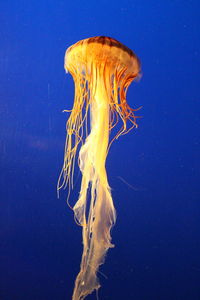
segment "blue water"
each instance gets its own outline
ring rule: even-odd
[[[117,222],[112,232],[113,243],[117,246],[109,250],[105,263],[100,269],[106,277],[99,275],[102,287],[99,291],[99,300],[200,300],[200,166],[199,145],[200,73],[199,69],[200,55],[200,2],[195,0],[187,1],[120,0],[100,1],[61,1],[1,0],[0,5],[0,162],[1,169],[0,178],[0,300],[67,300],[71,298],[75,278],[78,273],[82,249],[81,228],[75,224],[72,212],[65,203],[67,191],[62,192],[59,201],[56,194],[56,186],[59,173],[62,166],[65,137],[65,123],[68,115],[61,111],[72,107],[74,88],[71,76],[64,73],[63,60],[66,48],[81,39],[99,35],[112,36],[136,52],[142,63],[142,77],[140,81],[131,85],[128,92],[128,102],[133,107],[144,106],[138,113],[142,118],[138,120],[139,127],[113,143],[107,162],[108,176],[117,213]],[[75,178],[77,182],[70,200],[73,205],[77,199],[79,190],[80,174],[76,168]],[[95,299],[95,294],[86,299]]]

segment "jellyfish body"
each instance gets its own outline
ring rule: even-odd
[[[95,37],[80,41],[68,48],[65,57],[65,69],[71,73],[73,77],[75,86],[75,93],[74,104],[66,126],[67,133],[63,168],[58,183],[58,189],[68,185],[69,189],[73,186],[73,176],[76,154],[79,144],[81,145],[79,153],[78,162],[82,175],[81,187],[79,197],[77,202],[73,208],[76,221],[82,226],[83,251],[79,274],[76,279],[72,300],[78,300],[83,299],[89,294],[98,289],[100,285],[97,275],[99,267],[104,261],[105,255],[108,249],[112,247],[110,231],[116,220],[116,214],[107,177],[106,168],[106,160],[110,144],[109,135],[112,128],[117,124],[120,117],[122,121],[122,127],[117,133],[114,139],[128,132],[132,127],[136,127],[136,119],[133,109],[126,103],[126,94],[128,87],[140,71],[140,64],[138,58],[131,50],[114,39],[106,37]],[[127,129],[127,121],[131,122],[132,126]]]

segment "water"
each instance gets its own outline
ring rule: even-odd
[[[57,201],[56,188],[57,180],[62,166],[65,137],[65,123],[68,115],[61,110],[72,108],[74,88],[71,76],[64,73],[63,62],[66,48],[80,39],[100,35],[112,36],[136,52],[142,63],[142,77],[140,81],[131,85],[127,96],[129,104],[134,107],[144,106],[138,113],[142,118],[138,120],[139,128],[120,138],[112,145],[107,162],[108,176],[117,213],[117,222],[112,232],[112,240],[116,247],[109,250],[105,263],[100,270],[106,277],[99,275],[102,287],[99,291],[99,299],[162,300],[200,300],[200,282],[200,242],[199,238],[200,222],[199,181],[200,177],[199,140],[199,75],[200,44],[199,39],[199,5],[198,1],[111,1],[20,1],[13,0],[0,2],[1,20],[0,75],[1,79],[0,90],[0,158],[1,172],[0,179],[1,201],[0,300],[66,300],[71,298],[75,278],[79,269],[82,247],[80,227],[75,224],[72,213],[65,202],[68,191],[63,191]],[[76,184],[71,195],[71,204],[75,203],[79,194],[80,174],[77,168],[74,176]],[[95,299],[95,293],[86,299]]]

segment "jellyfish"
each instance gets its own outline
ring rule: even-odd
[[[76,278],[72,299],[77,300],[85,299],[87,295],[100,288],[100,283],[98,278],[99,266],[104,263],[105,256],[108,249],[113,247],[111,240],[111,229],[116,220],[116,214],[108,181],[106,169],[106,160],[111,143],[120,136],[130,131],[133,127],[137,127],[135,110],[129,106],[126,100],[127,89],[131,83],[138,75],[140,71],[140,65],[139,60],[132,50],[122,44],[115,39],[103,36],[99,36],[82,40],[76,43],[67,49],[65,56],[65,70],[70,72],[74,80],[75,90],[74,103],[70,115],[66,124],[66,132],[67,130],[63,167],[58,182],[58,190],[64,187],[68,186],[68,198],[69,200],[70,191],[73,187],[73,181],[74,169],[76,158],[82,175],[80,191],[76,204],[72,207],[76,221],[82,228],[83,251],[81,260],[80,271]],[[118,123],[121,119],[121,125],[111,140],[110,136],[111,131]],[[119,157],[124,158],[121,152]],[[78,159],[76,154],[79,149]]]

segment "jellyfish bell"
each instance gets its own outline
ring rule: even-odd
[[[108,67],[114,72],[123,70],[123,75],[128,75],[134,78],[139,75],[140,68],[140,64],[139,60],[132,50],[122,44],[116,40],[108,37],[101,36],[85,39],[80,41],[68,48],[65,55],[65,70],[73,74],[74,70],[76,72],[78,71],[82,73],[83,71],[90,74],[93,65],[100,66],[102,63]]]
[[[66,126],[67,133],[63,168],[58,183],[58,190],[67,185],[69,189],[73,186],[73,177],[76,154],[79,144],[81,145],[79,153],[78,161],[82,176],[80,192],[78,200],[73,208],[76,222],[82,226],[83,250],[80,271],[76,279],[73,295],[73,300],[78,300],[83,299],[89,294],[98,289],[100,285],[97,275],[99,267],[104,261],[105,255],[108,249],[112,247],[110,231],[116,220],[116,214],[107,177],[106,168],[106,160],[110,144],[116,138],[123,134],[127,133],[131,128],[137,126],[134,111],[128,104],[126,100],[126,96],[127,90],[130,84],[138,75],[140,71],[140,65],[139,60],[134,52],[113,38],[100,36],[86,39],[78,42],[67,49],[65,57],[65,69],[70,72],[74,79],[75,89],[74,103],[68,120]],[[110,130],[117,124],[121,117],[122,122],[122,126],[112,141],[109,141]],[[132,126],[128,129],[127,121],[131,122]]]

